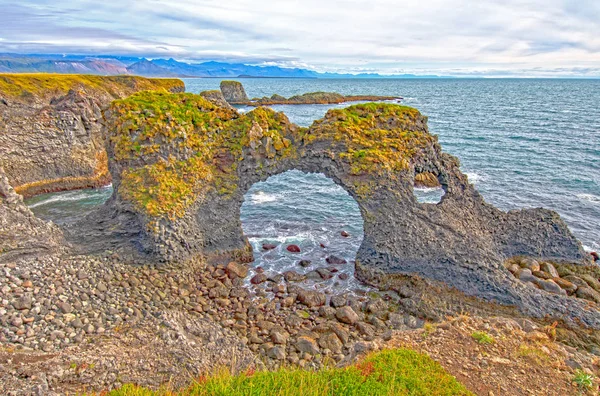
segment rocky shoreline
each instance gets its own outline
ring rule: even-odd
[[[562,376],[576,369],[597,370],[600,338],[600,272],[556,213],[542,209],[502,212],[487,204],[459,170],[457,159],[443,152],[418,110],[390,104],[367,104],[331,111],[307,129],[291,124],[285,115],[263,108],[240,115],[218,91],[197,95],[162,92],[143,92],[110,104],[100,135],[116,191],[106,205],[65,230],[36,218],[10,184],[26,167],[0,170],[0,386],[1,394],[64,394],[107,390],[131,382],[155,389],[167,383],[176,388],[225,366],[233,373],[290,366],[317,369],[330,365],[345,367],[369,352],[405,343],[426,346],[425,337],[441,340],[453,333],[455,342],[466,349],[465,333],[474,330],[540,343],[555,355]],[[267,273],[251,266],[252,252],[240,227],[239,210],[244,193],[253,183],[289,169],[323,173],[348,190],[360,206],[365,222],[365,237],[354,264],[355,276],[379,291],[358,295],[324,292],[303,282],[330,279],[346,261],[330,255],[323,263],[309,263],[298,254],[298,271]],[[414,185],[441,186],[447,193],[439,204],[418,204],[411,191]],[[70,90],[54,103],[95,103],[94,112],[102,108],[85,90]],[[491,360],[472,344],[477,367],[464,365],[483,372],[490,363],[506,365],[507,356]],[[64,116],[84,117],[89,108],[85,105]],[[578,347],[549,346],[556,340]],[[54,142],[54,130],[45,138]],[[554,389],[569,389],[563,382]],[[301,253],[296,245],[286,249]]]

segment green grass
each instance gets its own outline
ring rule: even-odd
[[[124,396],[219,395],[225,396],[230,395],[291,395],[414,395],[432,396],[451,395],[473,395],[452,376],[445,372],[439,364],[427,356],[408,349],[394,349],[371,354],[358,364],[347,368],[329,368],[318,371],[284,368],[272,372],[268,371],[257,372],[249,375],[244,374],[235,376],[226,373],[203,379],[186,389],[175,392],[165,390],[153,391],[132,385],[126,385],[109,393],[110,396]]]
[[[483,344],[493,344],[495,341],[493,337],[487,333],[485,332],[477,331],[471,334],[472,338],[476,340],[478,343]]]
[[[572,380],[580,390],[591,390],[593,386],[594,382],[594,378],[592,375],[588,374],[581,370],[577,370]]]

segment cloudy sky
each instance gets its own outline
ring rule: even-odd
[[[600,76],[600,0],[412,0],[301,0],[209,0],[0,0],[0,52],[135,55],[150,57],[173,57],[180,60],[216,60],[303,67],[321,71],[404,73],[459,75],[578,76]]]

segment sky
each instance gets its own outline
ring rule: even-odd
[[[298,67],[324,72],[377,72],[385,74],[409,73],[466,76],[560,77],[565,76],[600,77],[600,0],[425,0],[413,1],[391,0],[304,0],[300,1],[278,0],[78,0],[0,0],[0,52],[29,53],[129,55],[168,58],[191,62],[211,60]]]

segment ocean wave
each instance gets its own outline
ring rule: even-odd
[[[485,180],[485,176],[482,175],[474,172],[464,172],[464,173],[468,178],[470,183],[476,184],[481,181]]]
[[[260,204],[264,203],[277,201],[280,197],[278,194],[268,194],[262,191],[258,191],[257,193],[250,195],[250,199],[253,204]]]
[[[415,191],[425,193],[431,193],[436,192],[443,191],[442,187],[418,187],[414,186],[413,189]]]
[[[70,193],[66,194],[60,195],[55,195],[48,198],[32,204],[27,206],[30,208],[34,208],[58,202],[66,202],[81,201],[90,198],[90,194],[82,193]]]
[[[583,194],[578,194],[576,195],[579,199],[587,201],[598,204],[600,204],[600,196],[597,196],[592,194],[582,193]]]

